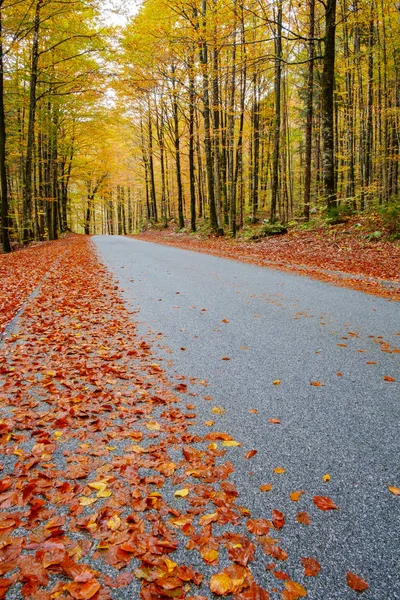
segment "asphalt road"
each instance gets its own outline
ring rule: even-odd
[[[392,351],[400,346],[400,304],[306,278],[194,252],[120,237],[95,236],[93,240],[102,261],[118,279],[123,297],[140,323],[140,334],[151,338],[155,354],[172,377],[183,375],[209,381],[208,387],[192,385],[199,423],[214,418],[220,431],[225,431],[244,444],[229,455],[236,467],[233,478],[240,493],[240,504],[249,508],[254,517],[270,518],[273,507],[285,512],[287,524],[279,536],[290,557],[282,567],[294,580],[304,581],[299,557],[312,556],[322,564],[320,576],[307,580],[308,597],[313,600],[353,599],[358,595],[346,586],[345,575],[349,570],[365,578],[371,587],[362,598],[377,600],[400,600],[400,499],[389,492],[387,485],[400,487],[400,367],[400,354]],[[312,504],[313,495],[330,496],[339,507],[339,511],[321,512]],[[307,527],[297,524],[294,517],[299,510],[308,510],[312,523]],[[266,557],[252,568],[260,584],[264,583]],[[290,501],[289,494],[298,489],[306,492],[297,503]],[[259,452],[250,460],[244,460],[244,452],[253,448]],[[260,493],[259,485],[272,482],[272,492]],[[224,414],[210,414],[214,405],[225,409]],[[272,470],[281,466],[287,471],[279,476]],[[280,419],[281,425],[268,423],[270,418]],[[323,483],[322,475],[329,474],[331,481]],[[396,382],[384,381],[385,376],[396,378]],[[204,400],[203,395],[214,397],[212,401]]]

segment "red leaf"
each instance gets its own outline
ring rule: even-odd
[[[258,451],[253,449],[244,454],[246,459],[250,459],[256,455]]]
[[[280,529],[284,526],[285,522],[285,517],[283,513],[277,510],[273,510],[272,513],[272,521],[273,525],[276,529]]]
[[[296,519],[297,522],[304,525],[309,525],[311,524],[311,520],[307,512],[306,511],[302,511],[297,514]]]
[[[304,568],[304,575],[309,577],[313,577],[317,575],[319,572],[321,567],[319,562],[316,559],[312,558],[308,558],[302,557],[300,561]]]
[[[366,581],[357,575],[351,572],[347,572],[346,577],[346,581],[348,586],[355,591],[360,592],[362,592],[370,588]]]
[[[334,502],[328,497],[320,496],[314,496],[313,499],[315,505],[321,510],[327,511],[328,510],[338,510],[338,508]]]

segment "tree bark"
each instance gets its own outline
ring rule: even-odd
[[[6,131],[5,120],[4,97],[4,77],[3,44],[2,11],[4,0],[0,0],[0,174],[1,196],[1,234],[3,250],[6,254],[11,251],[10,236],[10,226],[11,224],[9,215],[8,198],[7,173],[6,166]]]

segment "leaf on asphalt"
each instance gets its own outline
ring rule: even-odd
[[[399,496],[400,496],[400,488],[392,486],[388,486],[389,491],[394,495]]]
[[[222,321],[220,322],[224,323],[228,323],[230,322],[226,319],[222,319]]]
[[[285,582],[285,589],[291,596],[290,598],[294,600],[307,596],[307,590],[300,583],[293,581],[290,580]],[[282,597],[286,599],[289,596],[283,596],[283,594],[282,593]]]
[[[304,568],[304,575],[308,577],[312,577],[317,576],[321,568],[320,564],[316,559],[309,557],[303,557],[299,560]]]
[[[259,488],[261,492],[267,492],[271,491],[272,487],[272,484],[268,483],[269,484],[261,484]]]
[[[281,380],[277,379],[278,380],[274,380],[273,383],[272,381],[273,385],[277,386],[281,384]]]
[[[188,488],[184,488],[174,492],[174,496],[178,498],[184,498],[188,496],[189,494],[189,490]]]
[[[300,511],[296,516],[296,521],[301,524],[306,525],[310,525],[311,523],[311,519],[307,512],[305,511]]]
[[[325,482],[329,482],[331,480],[331,476],[328,474],[326,474],[322,476],[322,481]]]
[[[390,376],[386,376],[388,375],[384,376],[383,375],[383,380],[387,382],[395,382],[396,380],[396,379]]]
[[[258,452],[257,450],[253,449],[245,453],[245,457],[246,459],[250,459],[254,457]]]
[[[313,499],[314,504],[321,510],[325,511],[332,510],[338,510],[338,508],[334,501],[328,497],[322,496],[314,496]]]
[[[242,444],[241,443],[234,440],[227,440],[222,442],[222,446],[229,447],[235,447],[242,446]]]
[[[234,596],[234,600],[270,600],[270,594],[264,589],[254,582],[250,586],[250,587],[239,593]]]
[[[226,361],[232,360],[231,359],[231,358],[227,356],[225,356],[221,358],[221,360]]]
[[[311,381],[310,384],[311,386],[318,387],[322,387],[324,384],[319,381]]]
[[[298,502],[303,494],[305,494],[305,492],[303,491],[295,491],[291,493],[290,496],[291,501],[296,502]]]
[[[281,467],[274,468],[274,473],[279,474],[283,474],[287,471],[285,469]]]
[[[284,526],[285,522],[285,517],[283,513],[275,509],[272,512],[272,523],[275,529],[280,529]]]
[[[366,591],[369,587],[369,586],[366,581],[359,576],[351,572],[347,572],[346,575],[346,581],[348,586],[355,591],[360,592]]]
[[[273,418],[269,419],[269,422],[272,424],[279,424],[282,422],[278,419],[276,418]]]

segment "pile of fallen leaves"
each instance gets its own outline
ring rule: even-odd
[[[63,251],[64,245],[68,242],[62,241],[56,242],[52,242],[44,243],[36,246],[32,246],[27,249],[5,255],[0,255],[0,336],[3,332],[5,327],[17,314],[27,300],[30,295],[54,263],[58,260]]]
[[[227,237],[210,237],[205,239],[186,233],[175,233],[172,229],[162,230],[153,229],[140,234],[140,239],[207,253],[251,263],[260,266],[276,268],[310,276],[314,278],[396,300],[400,300],[400,244],[384,240],[369,241],[357,231],[357,222],[351,226],[337,226],[330,229],[322,228],[312,231],[290,230],[286,235],[274,236],[253,242],[247,242],[240,239],[233,240]]]
[[[239,493],[230,478],[234,469],[228,453],[241,443],[226,432],[205,429],[204,436],[190,432],[196,418],[195,405],[184,400],[189,388],[183,381],[173,387],[145,341],[137,336],[136,329],[118,293],[118,288],[97,259],[87,238],[73,236],[58,245],[60,258],[55,268],[51,269],[0,348],[1,398],[0,434],[2,458],[0,488],[0,598],[19,597],[41,600],[61,599],[104,600],[122,592],[124,598],[205,600],[213,593],[219,596],[233,595],[236,600],[268,600],[271,592],[280,593],[282,600],[296,600],[307,595],[304,582],[294,581],[283,567],[290,551],[282,543],[283,528],[310,524],[310,517],[304,509],[297,514],[296,523],[287,523],[283,512],[271,506],[265,518],[253,518],[248,509],[240,505]],[[306,578],[318,576],[321,566],[315,557],[299,557]],[[265,582],[255,581],[251,569],[257,551],[265,557]],[[313,504],[322,511],[338,509],[330,497],[314,496]],[[360,592],[369,587],[364,580],[352,573],[347,573],[347,585]],[[298,502],[304,492],[294,492],[291,501]]]

